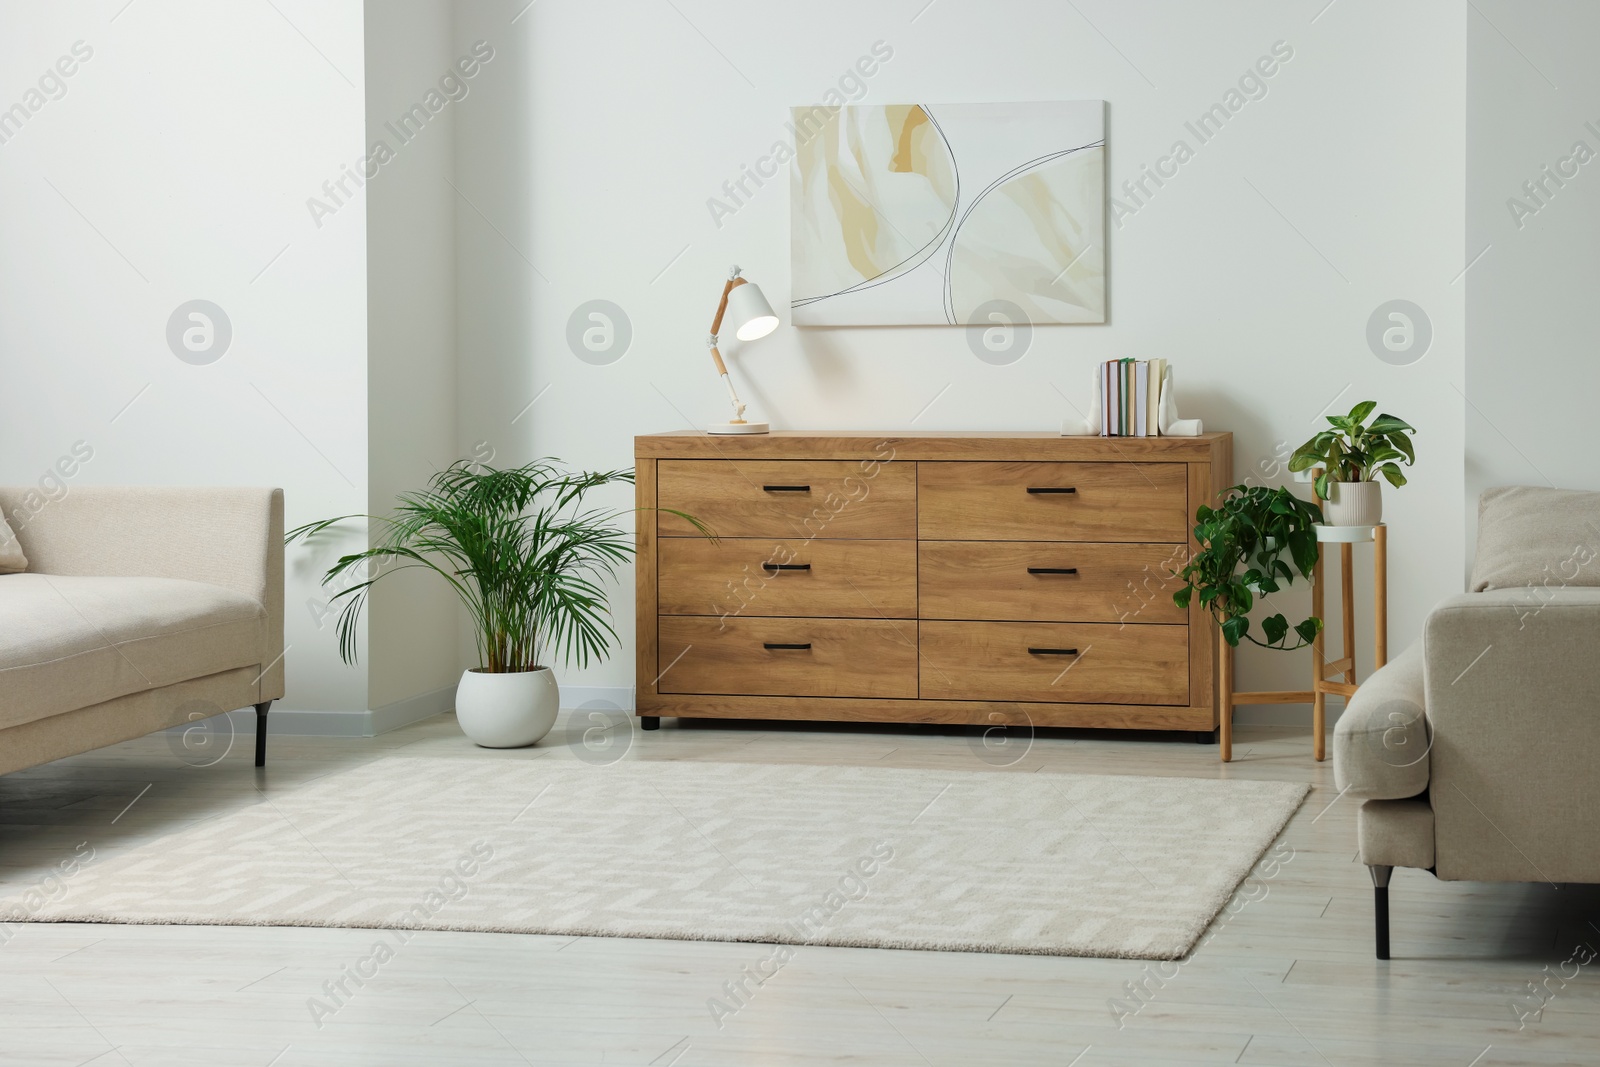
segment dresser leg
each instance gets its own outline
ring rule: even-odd
[[[640,716],[640,725],[642,730],[657,730],[660,726],[660,718],[657,716]]]
[[[1209,731],[1197,731],[1193,732],[1194,740],[1200,744],[1215,744],[1218,740],[1218,730],[1214,729]]]

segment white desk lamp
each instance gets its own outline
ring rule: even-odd
[[[727,387],[734,410],[734,418],[728,422],[707,426],[707,432],[713,434],[761,434],[770,432],[770,425],[765,422],[750,422],[743,418],[747,406],[739,398],[718,348],[718,336],[726,315],[730,316],[736,337],[743,341],[756,340],[769,334],[779,325],[779,321],[758,286],[741,277],[740,268],[734,264],[722,294],[707,343],[718,372]]]

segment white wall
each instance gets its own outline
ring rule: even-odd
[[[1594,358],[1593,308],[1600,275],[1595,243],[1600,221],[1600,155],[1581,165],[1574,159],[1563,168],[1578,173],[1565,179],[1555,170],[1581,140],[1591,153],[1600,154],[1600,79],[1589,50],[1600,37],[1600,7],[1578,0],[1532,5],[1501,0],[1479,0],[1468,21],[1467,251],[1474,256],[1488,248],[1466,277],[1468,337],[1465,390],[1467,400],[1466,484],[1469,511],[1481,489],[1506,483],[1600,489],[1593,459],[1594,398],[1600,390],[1600,362]],[[1530,197],[1523,184],[1541,181],[1545,189]]]
[[[531,181],[534,146],[530,131],[532,100],[531,52],[526,43],[534,15],[504,5],[456,0],[455,52],[464,56],[483,45],[493,52],[473,83],[473,95],[456,113],[457,254],[457,454],[503,467],[535,459],[529,428],[550,413],[549,395],[539,396],[547,376],[536,376],[537,355],[531,325],[531,302],[538,287],[548,284],[528,256],[533,243]],[[459,646],[462,666],[479,665],[474,643],[464,632]],[[606,418],[604,410],[590,409],[593,417]],[[576,397],[557,397],[556,402],[575,403]],[[570,686],[563,686],[563,700],[570,696]]]
[[[718,227],[706,203],[782,137],[789,105],[820,100],[880,40],[895,53],[865,84],[869,102],[1107,99],[1112,190],[1185,138],[1196,156],[1109,233],[1110,323],[1038,329],[1028,356],[1007,368],[978,362],[959,329],[786,329],[731,356],[746,397],[779,428],[1052,428],[1087,395],[1090,367],[1108,357],[1164,355],[1176,362],[1186,410],[1235,433],[1239,480],[1309,434],[1323,410],[1370,397],[1418,425],[1422,462],[1406,490],[1389,493],[1393,644],[1412,638],[1431,603],[1460,587],[1464,530],[1462,389],[1467,287],[1489,304],[1572,226],[1535,228],[1591,201],[1582,178],[1508,244],[1460,275],[1492,213],[1476,209],[1464,252],[1467,7],[1456,0],[1186,3],[911,2],[869,5],[832,0],[750,16],[731,0],[527,5],[521,0],[456,0],[449,39],[444,0],[372,5],[365,30],[376,64],[364,69],[362,4],[281,0],[274,6],[111,0],[79,10],[31,4],[0,9],[0,70],[43,72],[80,39],[95,52],[0,150],[0,354],[7,388],[0,430],[0,481],[31,482],[79,439],[96,448],[82,482],[278,483],[287,488],[291,522],[377,508],[458,455],[509,463],[549,454],[588,468],[629,465],[633,436],[725,417],[702,339],[727,264],[739,261],[780,305],[788,295],[786,179],[776,178]],[[368,671],[338,665],[330,616],[318,629],[316,576],[341,546],[291,550],[289,707],[358,710],[433,695],[461,665],[445,652],[447,597],[415,583],[382,594]],[[371,147],[367,134],[481,39],[495,51],[469,88],[354,196],[326,193]],[[1475,27],[1473,61],[1493,63],[1471,88],[1495,99],[1558,100],[1551,153],[1591,114],[1535,81]],[[195,297],[216,301],[233,320],[233,347],[210,367],[180,363],[162,336],[173,308]],[[1435,334],[1426,357],[1403,367],[1379,361],[1364,338],[1374,308],[1399,297],[1425,307]],[[1474,359],[1473,400],[1553,479],[1576,442],[1533,445],[1515,375],[1482,379]],[[625,308],[634,336],[625,356],[606,366],[579,360],[566,343],[568,316],[594,298]],[[1281,40],[1295,53],[1212,141],[1200,145],[1184,127]],[[1558,22],[1522,49],[1569,92],[1588,84],[1577,42]],[[632,686],[630,574],[615,599],[624,646],[605,666],[562,672],[567,688]],[[1246,653],[1241,686],[1298,686],[1305,657]],[[1528,292],[1475,328],[1475,351],[1506,352]],[[1576,350],[1576,323],[1545,304],[1550,350]],[[1524,25],[1502,0],[1483,9],[1510,33]],[[1518,125],[1510,108],[1485,113],[1484,130]],[[1475,153],[1471,181],[1502,183]],[[29,81],[13,79],[0,108],[24,98]],[[373,364],[365,352],[369,269]]]
[[[895,53],[867,83],[866,101],[988,101],[1099,98],[1109,101],[1110,182],[1114,190],[1185,137],[1196,156],[1109,235],[1110,324],[1040,328],[1022,361],[1000,368],[976,360],[959,329],[782,329],[761,343],[733,350],[734,371],[753,406],[780,428],[1055,429],[1072,402],[1085,404],[1092,364],[1109,357],[1165,355],[1175,361],[1187,411],[1236,434],[1237,479],[1311,434],[1324,410],[1371,398],[1417,425],[1421,463],[1407,489],[1390,493],[1392,645],[1403,648],[1434,601],[1459,589],[1462,566],[1462,301],[1465,9],[1457,0],[1275,3],[1081,2],[1077,6],[1002,0],[866,4],[836,0],[751,12],[735,2],[535,4],[465,0],[458,9],[457,44],[484,37],[500,55],[459,115],[457,177],[476,209],[459,212],[460,445],[491,441],[502,461],[552,454],[584,467],[629,465],[633,436],[727,417],[702,341],[726,267],[738,261],[779,306],[788,298],[787,178],[772,181],[718,228],[705,203],[782,137],[789,105],[817,101],[880,39]],[[1418,363],[1393,367],[1367,350],[1366,321],[1379,304],[1398,297],[1419,303],[1433,320],[1433,346]],[[590,299],[614,300],[632,320],[632,348],[607,367],[581,362],[566,346],[567,317]],[[1260,99],[1247,104],[1212,142],[1198,146],[1184,128],[1280,40],[1294,50]],[[1241,687],[1301,688],[1307,657],[1246,653],[1239,662]],[[631,594],[615,599],[626,647],[601,668],[563,672],[564,685],[631,686]],[[1305,610],[1306,597],[1287,597],[1285,610]]]
[[[418,489],[456,457],[455,258],[454,121],[475,80],[455,73],[450,0],[367,0],[365,21],[367,146],[374,176],[365,185],[368,255],[370,513],[390,514],[397,494]],[[451,708],[459,667],[456,597],[448,585],[434,574],[416,570],[393,573],[373,588],[369,626],[369,697],[379,729]]]
[[[81,4],[10,3],[0,9],[0,108],[29,104],[28,89],[80,40],[93,54],[63,81],[64,96],[46,99],[0,149],[0,483],[31,484],[80,439],[94,454],[71,481],[76,484],[252,484],[284,487],[289,524],[367,508],[365,218],[354,209],[316,229],[304,201],[363,150],[362,7],[357,0],[275,0],[275,5],[178,0],[106,1]],[[333,548],[290,552],[286,708],[366,708],[365,674],[339,665],[331,627],[319,630],[306,603],[321,595],[313,579],[335,552]],[[232,322],[232,344],[216,362],[201,367],[180,361],[166,344],[167,319],[180,304],[193,299],[212,300]]]

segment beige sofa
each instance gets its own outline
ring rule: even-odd
[[[38,490],[0,488],[0,505],[28,562],[24,573],[0,573],[0,774],[248,706],[257,710],[256,765],[263,766],[267,710],[284,693],[283,495],[277,489],[75,487],[58,499],[41,503]]]
[[[1470,593],[1445,600],[1427,617],[1421,640],[1369,679],[1351,699],[1334,735],[1335,778],[1340,790],[1364,801],[1357,816],[1360,856],[1373,874],[1378,958],[1389,959],[1388,886],[1394,867],[1425,869],[1441,880],[1600,883],[1600,807],[1591,791],[1600,750],[1600,493],[1518,487],[1486,491],[1480,504],[1479,539]]]

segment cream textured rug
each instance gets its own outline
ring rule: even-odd
[[[546,758],[527,760],[393,758],[279,793],[115,857],[92,860],[67,875],[56,899],[25,909],[32,921],[413,928],[1168,959],[1185,956],[1301,803],[1309,787],[1277,782],[749,764],[626,761],[603,767]]]

